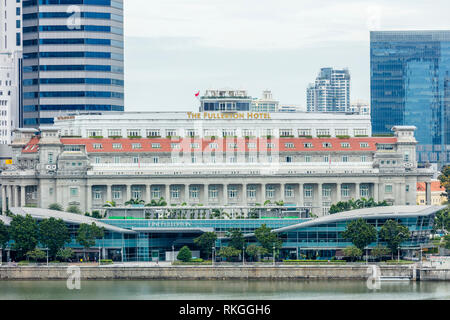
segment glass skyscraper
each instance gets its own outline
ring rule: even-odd
[[[373,134],[388,133],[393,125],[413,125],[417,127],[416,138],[419,142],[418,151],[418,161],[424,163],[428,162],[443,164],[449,163],[450,159],[450,31],[377,31],[371,33],[371,96],[372,126]]]
[[[24,0],[23,5],[23,49],[24,53],[23,74],[23,127],[34,127],[53,123],[53,118],[73,113],[124,111],[124,46],[123,23],[123,0]]]

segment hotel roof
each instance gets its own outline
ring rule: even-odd
[[[446,206],[421,206],[415,205],[413,206],[391,206],[367,208],[348,211],[329,215],[298,224],[274,230],[274,232],[284,232],[300,228],[310,227],[322,224],[332,223],[357,219],[361,218],[366,219],[385,218],[390,219],[388,218],[394,219],[398,217],[427,216],[446,208]]]
[[[28,208],[24,207],[22,208],[11,208],[10,210],[13,214],[22,216],[31,215],[34,219],[41,220],[50,218],[61,219],[66,223],[81,224],[90,224],[94,223],[98,226],[103,228],[109,231],[123,233],[135,233],[134,231],[113,226],[104,223],[100,220],[82,215],[65,212],[39,208]]]

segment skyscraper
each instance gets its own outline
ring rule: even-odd
[[[43,124],[53,124],[53,117],[79,112],[103,112],[124,110],[124,47],[123,24],[123,0],[89,0],[67,1],[60,0],[44,1],[28,0],[23,2],[23,17],[24,79],[23,126],[28,127],[36,127]]]
[[[443,164],[450,162],[450,31],[379,31],[371,33],[371,91],[372,125],[374,134],[387,133],[395,125],[413,125],[417,127],[416,138],[420,144],[417,149],[419,162],[431,162]]]
[[[350,79],[351,79],[349,71],[345,69],[340,70],[331,68],[322,68],[314,83],[309,85],[307,89],[307,112],[346,112],[350,106]]]
[[[20,109],[22,98],[21,84],[22,80],[22,1],[0,1],[0,144],[7,144],[11,143],[12,133],[14,129],[20,125]]]

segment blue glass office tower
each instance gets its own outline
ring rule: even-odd
[[[123,0],[24,0],[23,5],[23,50],[24,54],[23,73],[23,127],[36,127],[53,123],[53,118],[73,113],[124,111],[124,46],[123,23]]]
[[[372,129],[374,134],[388,133],[393,125],[413,125],[417,127],[416,138],[419,142],[417,160],[423,163],[428,162],[443,165],[450,162],[450,31],[379,31],[371,33],[371,91]]]

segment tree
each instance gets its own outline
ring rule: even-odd
[[[388,220],[381,228],[379,232],[379,238],[386,242],[392,254],[397,251],[401,243],[409,239],[410,235],[409,229],[406,227],[393,220]]]
[[[5,224],[0,219],[0,262],[2,261],[3,253],[3,249],[5,249],[9,241],[10,237],[9,231]]]
[[[377,233],[376,228],[372,225],[368,224],[364,219],[357,219],[359,220],[354,220],[347,224],[346,230],[342,233],[342,237],[346,239],[351,241],[356,247],[362,251],[370,244],[375,241],[376,241],[377,237]]]
[[[63,211],[63,207],[60,204],[56,203],[52,203],[54,204],[50,204],[48,208],[48,209],[56,211]]]
[[[37,262],[40,260],[44,260],[46,257],[46,253],[43,251],[39,249],[33,249],[35,250],[31,250],[26,253],[27,258],[31,259],[33,261]]]
[[[189,262],[192,258],[192,254],[190,250],[187,246],[183,246],[180,250],[177,256],[177,259],[184,262]]]
[[[450,202],[450,165],[446,165],[442,170],[442,171],[441,175],[437,178],[440,180],[441,184],[441,186],[445,188],[448,201]]]
[[[436,213],[433,226],[433,231],[434,235],[438,230],[450,230],[450,215],[449,211],[450,211],[449,207],[446,208]]]
[[[282,242],[278,237],[276,233],[271,232],[271,229],[269,228],[264,224],[261,227],[255,230],[255,236],[257,240],[261,245],[264,248],[269,252],[273,252],[273,246],[277,250],[281,249],[282,243]]]
[[[450,233],[448,236],[447,234],[444,238],[444,245],[447,250],[450,250]]]
[[[76,214],[82,214],[82,213],[78,206],[72,205],[73,206],[69,206],[66,210],[66,212]]]
[[[102,206],[104,207],[116,207],[116,202],[114,201],[107,201],[105,205]]]
[[[205,232],[200,236],[194,239],[194,244],[199,247],[202,253],[207,258],[209,258],[212,253],[212,248],[215,244],[217,237],[216,233],[212,232]]]
[[[59,259],[63,261],[67,261],[73,257],[74,255],[74,251],[70,248],[62,248],[57,252],[56,257]]]
[[[343,252],[345,256],[351,258],[352,261],[355,261],[357,258],[362,256],[363,252],[363,251],[355,246],[349,246],[344,249]]]
[[[230,236],[229,246],[230,246],[238,250],[242,250],[242,249],[245,245],[245,239],[243,234],[241,230],[239,229],[231,229],[228,233],[229,238]]]
[[[125,202],[125,205],[141,205],[145,204],[145,201],[144,200],[136,199],[130,199],[130,200]]]
[[[167,206],[167,203],[163,197],[162,197],[158,200],[150,200],[152,201],[144,206],[148,207],[163,207]],[[184,205],[186,205],[185,203]]]
[[[246,254],[253,259],[251,260],[254,261],[258,258],[258,257],[266,255],[269,253],[268,250],[260,246],[258,246],[254,244],[250,245],[246,248]]]
[[[27,252],[35,249],[38,243],[39,230],[38,226],[36,222],[30,215],[22,216],[17,215],[13,217],[11,222],[9,231],[11,236],[11,238],[14,242],[13,249],[17,250],[19,256],[23,257]]]
[[[372,249],[371,254],[375,259],[381,259],[386,256],[390,254],[390,252],[389,248],[383,246],[379,246],[379,245]]]
[[[358,209],[374,207],[385,206],[389,206],[389,204],[385,201],[379,202],[375,202],[373,198],[368,199],[362,198],[355,201],[352,199],[348,201],[345,202],[341,201],[331,206],[329,211],[330,213],[331,214]]]
[[[65,223],[62,219],[49,218],[44,220],[39,223],[39,240],[42,245],[46,246],[49,250],[49,256],[55,257],[59,249],[63,248],[66,243],[70,242],[70,237],[68,229]]]
[[[76,240],[84,249],[85,251],[87,250],[94,245],[95,245],[95,240],[98,239],[102,238],[104,235],[104,229],[99,227],[94,223],[90,224],[92,225],[86,224],[81,224],[79,227],[77,235]],[[84,251],[84,255],[85,257],[85,253]]]
[[[222,247],[219,252],[218,255],[227,259],[227,260],[230,259],[235,260],[233,259],[237,257],[240,255],[241,251],[242,250],[239,250],[230,246],[226,247]]]

